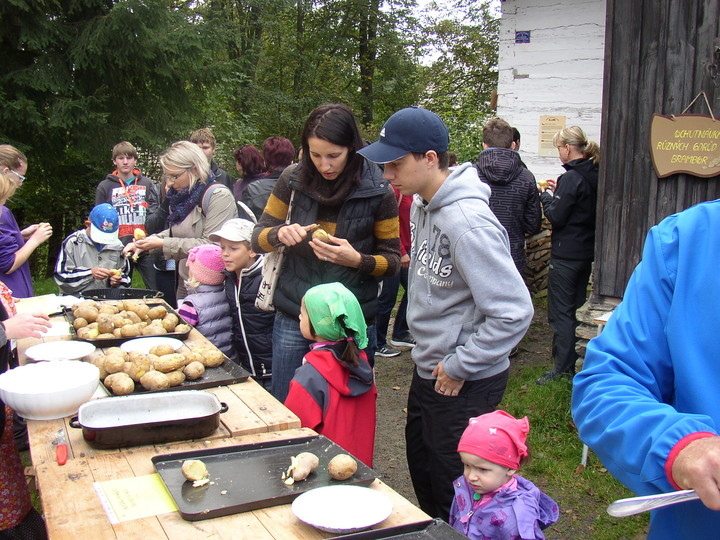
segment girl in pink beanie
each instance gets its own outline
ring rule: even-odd
[[[544,539],[543,530],[559,519],[558,505],[528,480],[516,474],[521,465],[530,458],[526,442],[529,426],[527,416],[519,420],[503,411],[496,411],[471,419],[459,442],[458,451],[464,466],[464,474],[454,482],[455,493],[450,513],[449,524],[472,540],[507,539]]]
[[[232,317],[229,305],[225,297],[225,277],[221,249],[217,244],[205,244],[191,249],[188,254],[187,265],[189,276],[186,285],[189,294],[182,301],[177,312],[189,323],[193,326],[227,356],[234,360],[235,354],[232,342]]]

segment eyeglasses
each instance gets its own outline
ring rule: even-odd
[[[21,184],[25,181],[26,177],[26,176],[23,175],[14,170],[11,169],[9,172],[10,172],[17,176],[18,177]]]
[[[176,175],[172,175],[166,174],[164,176],[165,181],[168,182],[172,182],[174,183],[181,177],[185,174],[189,172],[190,169],[186,169],[181,173]]]

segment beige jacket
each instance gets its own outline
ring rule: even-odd
[[[206,214],[203,214],[201,207],[197,205],[183,221],[157,234],[157,236],[163,239],[163,257],[176,260],[179,273],[179,280],[177,288],[177,297],[178,301],[188,295],[184,281],[189,277],[186,263],[189,251],[194,247],[210,243],[209,234],[218,231],[227,220],[238,217],[236,203],[232,191],[225,189],[217,189],[211,194]]]

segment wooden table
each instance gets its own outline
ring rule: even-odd
[[[200,440],[118,449],[100,450],[92,448],[84,439],[81,430],[70,427],[68,418],[46,421],[27,421],[30,449],[50,539],[156,538],[180,539],[195,538],[279,540],[304,538],[320,539],[334,536],[302,523],[293,514],[289,504],[196,522],[185,521],[177,512],[111,525],[93,487],[93,482],[147,475],[156,472],[150,459],[156,454],[216,448],[314,435],[312,430],[301,428],[299,419],[251,378],[245,382],[207,389],[228,405],[228,411],[220,415],[221,426],[210,436]],[[429,520],[429,516],[378,479],[370,487],[385,493],[393,504],[393,515],[374,528],[383,528]],[[53,442],[59,429],[65,430],[69,454],[68,462],[61,467],[56,463]],[[18,340],[18,352],[21,363],[26,363],[25,349],[40,342],[70,339],[70,335]],[[191,346],[208,341],[193,328],[185,344]],[[107,398],[107,394],[99,391],[94,397],[100,399]],[[104,354],[100,349],[93,354]]]
[[[36,478],[42,498],[44,512],[50,538],[75,540],[79,537],[98,539],[133,538],[153,538],[184,539],[195,538],[271,540],[298,539],[321,539],[335,536],[320,531],[299,521],[292,512],[290,503],[203,521],[187,522],[177,512],[111,525],[93,488],[93,482],[146,475],[155,472],[151,459],[154,455],[175,452],[213,448],[308,436],[316,434],[312,430],[301,428],[220,439],[176,443],[127,449],[112,453],[102,453],[70,460],[63,467],[49,461],[36,466]],[[429,516],[378,479],[370,487],[385,494],[392,501],[393,511],[390,517],[374,528],[383,528],[429,520]]]

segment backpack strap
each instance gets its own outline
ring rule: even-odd
[[[206,189],[201,201],[201,209],[203,216],[205,216],[208,205],[213,192],[217,189],[226,189],[230,191],[228,187],[221,183],[211,183]],[[253,223],[257,223],[257,219],[251,209],[247,205],[236,199],[236,205],[238,209],[238,216],[245,219],[252,221]]]
[[[206,210],[213,192],[219,188],[224,188],[230,190],[224,184],[218,183],[213,183],[208,185],[203,195],[201,202],[201,210],[204,217],[206,214]]]

